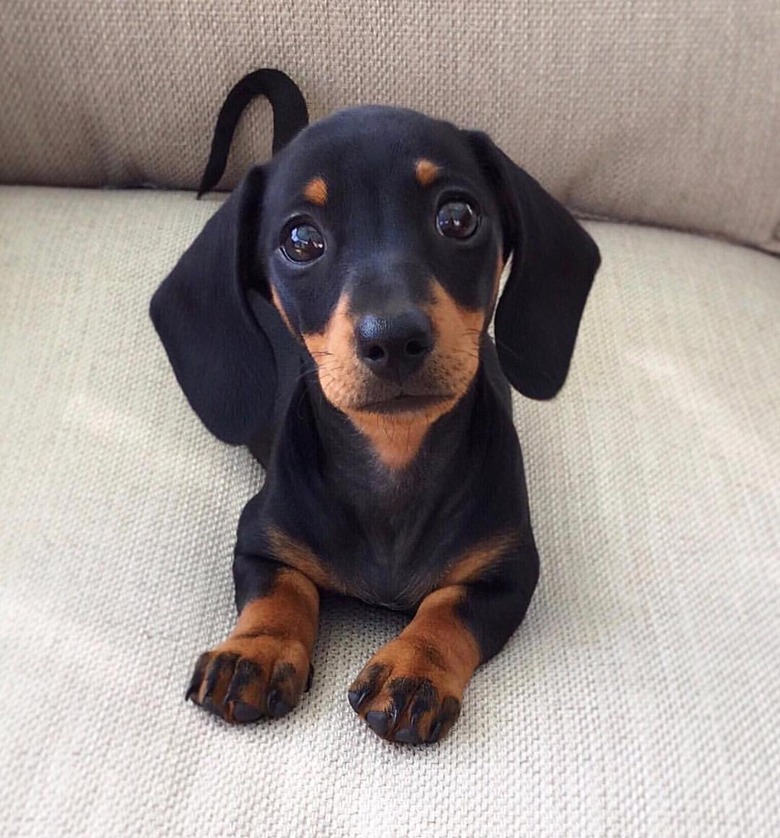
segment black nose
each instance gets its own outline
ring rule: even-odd
[[[357,352],[362,361],[378,376],[400,383],[417,370],[433,347],[434,342],[431,323],[425,312],[415,309],[401,314],[388,317],[365,315],[359,320],[356,329]]]

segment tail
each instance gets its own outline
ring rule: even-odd
[[[273,111],[273,135],[272,150],[274,154],[286,145],[297,133],[308,125],[309,118],[305,101],[299,87],[284,73],[276,69],[263,68],[244,76],[229,92],[219,113],[212,141],[209,157],[197,194],[198,198],[215,187],[224,173],[235,129],[246,106],[258,95],[264,95],[270,103]]]

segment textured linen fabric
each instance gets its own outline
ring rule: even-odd
[[[780,834],[780,400],[780,261],[765,254],[684,234],[589,222],[605,260],[587,308],[569,381],[558,399],[546,405],[515,399],[543,573],[527,619],[499,657],[478,671],[466,693],[461,720],[442,744],[414,749],[378,741],[347,705],[346,688],[372,652],[401,629],[404,617],[347,600],[328,600],[324,606],[312,690],[285,720],[232,729],[182,700],[196,654],[221,640],[233,624],[231,553],[239,512],[263,481],[262,469],[244,452],[211,439],[186,404],[146,315],[149,296],[218,203],[173,193],[86,191],[7,187],[0,189],[0,817],[3,836],[116,835],[304,835],[775,836]]]
[[[554,4],[521,0],[478,0],[468,3],[373,0],[327,3],[304,0],[268,0],[262,3],[229,3],[217,0],[3,0],[0,34],[0,181],[66,185],[153,184],[195,188],[206,160],[217,111],[233,82],[257,66],[274,66],[286,71],[301,85],[314,119],[340,108],[373,101],[408,106],[487,132],[562,201],[595,215],[702,230],[780,252],[780,4],[775,0],[693,0],[558,0]],[[231,188],[249,165],[269,155],[271,119],[267,103],[256,102],[240,127],[225,184]]]

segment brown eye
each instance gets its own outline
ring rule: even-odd
[[[436,218],[437,229],[442,235],[450,238],[465,239],[473,235],[477,228],[479,220],[479,216],[475,208],[465,200],[448,200],[439,207]]]
[[[298,263],[310,262],[318,258],[323,254],[325,246],[324,239],[318,228],[312,224],[298,220],[292,222],[285,227],[281,237],[280,248],[285,256],[292,261]]]

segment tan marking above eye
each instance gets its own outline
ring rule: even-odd
[[[415,168],[415,175],[418,182],[424,187],[431,185],[439,175],[441,171],[440,167],[429,159],[421,158],[416,161]]]
[[[315,205],[320,207],[326,205],[328,194],[328,189],[325,180],[318,176],[311,179],[306,185],[304,189],[303,194],[306,200]]]

